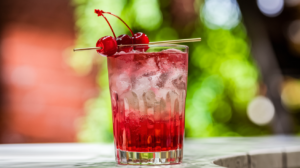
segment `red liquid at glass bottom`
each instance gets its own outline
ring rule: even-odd
[[[183,144],[184,130],[184,118],[183,113],[175,114],[172,116],[165,116],[164,119],[155,120],[155,115],[140,115],[140,112],[128,112],[120,113],[114,110],[113,114],[114,134],[116,148],[122,150],[126,151],[143,152],[148,152],[167,151],[171,150],[182,149]],[[124,116],[124,114],[128,113],[128,116]],[[166,115],[171,114],[169,111]]]

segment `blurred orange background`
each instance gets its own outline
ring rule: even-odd
[[[78,76],[74,72],[66,63],[64,53],[66,49],[74,45],[75,36],[74,25],[73,11],[69,1],[46,1],[30,0],[28,1],[16,0],[2,2],[0,6],[1,10],[1,75],[2,78],[1,95],[2,104],[1,108],[1,143],[42,142],[71,142],[76,141],[76,119],[83,115],[83,104],[88,98],[95,97],[97,93],[97,89],[95,79],[95,72],[85,76]]]

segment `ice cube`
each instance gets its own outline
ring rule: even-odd
[[[143,93],[151,88],[151,83],[148,77],[139,77],[141,78],[136,78],[134,83],[135,83],[133,88],[132,89],[137,95],[140,99],[142,97]]]
[[[128,75],[124,73],[123,73],[121,74],[120,74],[114,82],[116,82],[112,84],[115,84],[116,88],[118,93],[122,93],[129,90],[131,87],[132,86],[131,81]]]
[[[185,89],[186,87],[186,85],[183,75],[180,75],[180,76],[172,80],[172,82],[173,86],[174,86],[178,89]]]
[[[156,85],[157,86],[160,88],[164,87],[165,84],[167,80],[169,75],[168,75],[167,71],[166,73],[161,73],[161,74],[158,78]]]
[[[169,71],[170,69],[170,67],[171,69],[173,65],[174,64],[170,63],[169,58],[169,54],[161,54],[159,59],[157,59],[157,64],[160,70],[163,71]]]
[[[136,61],[136,66],[135,64],[136,68],[135,75],[139,77],[146,75],[146,76],[150,76],[155,75],[155,73],[159,71],[159,69],[156,63],[155,58],[151,57],[150,58],[146,58],[143,60]]]

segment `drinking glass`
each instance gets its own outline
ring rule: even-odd
[[[183,150],[185,115],[185,105],[188,69],[188,47],[183,45],[149,45],[146,52],[139,52],[140,49],[129,52],[120,52],[111,57],[107,58],[109,77],[109,82],[113,119],[113,127],[116,163],[133,165],[137,164],[148,165],[175,164],[181,163],[183,156]]]

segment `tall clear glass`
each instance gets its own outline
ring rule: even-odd
[[[116,162],[119,164],[134,164],[150,165],[173,164],[181,163],[183,156],[183,145],[185,122],[185,105],[188,69],[188,47],[181,45],[149,45],[147,52],[132,51],[127,53],[123,52],[117,53],[112,57],[108,57],[109,84],[110,86],[111,102],[113,114],[113,125]]]

